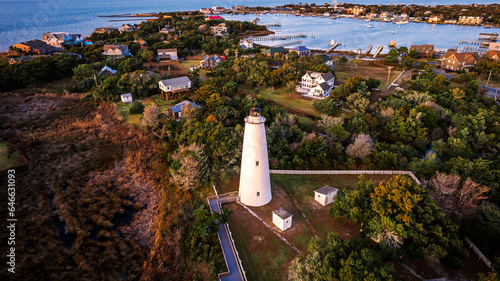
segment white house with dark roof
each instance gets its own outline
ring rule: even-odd
[[[108,56],[114,57],[115,58],[119,58],[132,55],[130,53],[127,45],[117,44],[113,45],[104,45],[103,50],[104,52],[101,54]]]
[[[64,44],[71,45],[80,43],[84,40],[81,34],[72,34],[65,32],[53,32],[51,33],[44,33],[42,36],[42,41],[56,48],[62,48]]]
[[[131,93],[125,93],[127,94],[123,94],[119,97],[121,97],[121,101],[124,103],[132,103],[133,100],[132,95]]]
[[[298,54],[300,58],[301,57],[305,57],[312,56],[312,54],[311,50],[304,46],[300,46],[293,48],[288,51],[291,53],[293,53],[294,52]]]
[[[333,202],[334,197],[337,195],[338,189],[330,186],[325,186],[321,188],[314,191],[314,199],[322,205],[325,206]]]
[[[304,97],[309,97],[323,99],[329,96],[331,91],[334,86],[334,77],[331,72],[323,73],[315,72],[311,71],[307,71],[305,75],[301,79],[300,84],[297,88],[297,92],[302,93]]]
[[[244,39],[240,39],[239,41],[239,45],[242,49],[246,50],[247,49],[253,49],[253,39],[250,39],[246,38]]]
[[[292,227],[292,219],[293,215],[285,210],[281,207],[280,207],[272,212],[273,216],[272,218],[273,222],[280,230],[284,231]]]
[[[168,99],[173,95],[171,94],[179,93],[178,97],[180,98],[180,93],[189,91],[191,88],[191,83],[190,79],[186,76],[182,76],[182,77],[175,78],[162,80],[157,83],[159,83],[159,87],[163,95]]]
[[[133,24],[123,24],[121,28],[120,29],[120,33],[127,32],[132,32],[137,31],[137,27]]]
[[[177,49],[176,48],[173,48],[169,49],[159,49],[157,50],[158,58],[159,61],[172,60],[178,60],[177,51]]]
[[[211,27],[211,34],[215,37],[222,37],[227,36],[229,35],[228,30],[228,29],[225,23],[220,23],[222,24],[216,25]]]
[[[178,103],[171,107],[166,110],[167,115],[177,120],[179,120],[182,116],[184,112],[192,107],[195,108],[201,108],[201,106],[195,103],[186,100],[179,103]]]

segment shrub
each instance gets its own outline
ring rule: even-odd
[[[131,114],[142,114],[144,111],[144,106],[141,102],[135,101],[134,101],[131,106],[129,112]]]

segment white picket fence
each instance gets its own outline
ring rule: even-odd
[[[421,184],[420,180],[410,171],[385,170],[270,170],[270,174],[279,174],[302,175],[407,175],[411,177],[417,184]]]

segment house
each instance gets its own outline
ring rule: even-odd
[[[202,61],[200,61],[200,68],[209,69],[217,67],[218,64],[222,63],[225,59],[225,57],[216,55],[210,56],[206,55]]]
[[[311,71],[307,71],[305,75],[301,79],[300,84],[297,88],[297,92],[301,93],[305,96],[308,97],[324,99],[330,95],[330,91],[334,88],[334,77],[331,72],[323,73],[315,72]]]
[[[486,55],[486,59],[487,59],[499,62],[500,60],[500,51],[488,51]]]
[[[300,57],[305,57],[312,56],[312,51],[304,46],[299,46],[294,48],[293,48],[288,51],[291,53],[296,52],[299,56]]]
[[[211,9],[212,13],[215,14],[219,14],[224,12],[225,10],[225,8],[223,7],[218,7],[215,5],[213,5]]]
[[[225,23],[220,23],[222,24],[216,25],[211,27],[210,33],[214,36],[217,37],[221,37],[228,36],[228,30]]]
[[[347,13],[350,14],[357,16],[358,16],[364,13],[364,8],[357,6],[356,6],[352,8],[347,10]]]
[[[167,115],[177,120],[179,120],[182,116],[185,111],[191,107],[197,108],[201,108],[202,107],[197,104],[186,100],[179,103],[178,103],[171,107],[166,110]]]
[[[174,33],[175,31],[175,29],[169,28],[167,27],[162,28],[159,32],[160,33],[165,34]]]
[[[273,216],[272,219],[273,223],[281,230],[284,231],[287,229],[291,228],[292,224],[292,219],[293,215],[288,212],[281,207],[280,207],[276,210],[272,211]]]
[[[142,49],[147,48],[147,42],[143,39],[136,39],[138,40],[134,40],[134,42],[138,43]]]
[[[83,41],[83,45],[88,46],[89,45],[93,45],[93,43],[90,39],[86,39]]]
[[[128,32],[132,32],[137,31],[137,29],[135,25],[131,24],[123,24],[119,31],[121,32],[119,33]]]
[[[109,27],[100,28],[96,28],[93,32],[93,33],[97,33],[102,34],[108,33],[108,34],[113,32],[117,32],[119,31],[118,28],[113,28],[115,27],[107,26]]]
[[[24,56],[16,58],[12,58],[9,60],[9,64],[14,64],[21,63],[27,61],[29,61],[35,58],[36,57],[30,56]]]
[[[438,15],[434,14],[430,16],[428,20],[429,23],[440,23],[442,21],[443,17],[443,15],[442,14]]]
[[[275,56],[276,54],[281,55],[285,55],[289,52],[283,47],[275,47],[263,51],[262,53],[263,53],[269,56]]]
[[[205,20],[205,21],[216,20],[222,20],[224,19],[220,16],[208,16],[210,17],[206,17]]]
[[[330,186],[325,186],[321,188],[314,191],[314,199],[322,205],[325,206],[333,202],[333,198],[337,195],[338,189]]]
[[[25,53],[44,54],[48,54],[53,52],[56,51],[56,48],[40,40],[36,39],[34,40],[28,41],[16,44],[9,47],[9,53],[18,54]]]
[[[469,68],[475,65],[475,64],[479,59],[479,55],[476,53],[461,53],[454,51],[447,51],[439,61],[439,65],[446,70],[455,71],[466,70],[467,72]]]
[[[190,79],[186,76],[181,77],[163,80],[159,81],[159,87],[162,93],[162,96],[168,99],[175,97],[180,98],[182,92],[186,92],[190,90],[191,88],[191,83]]]
[[[432,58],[434,54],[434,45],[424,44],[422,45],[411,45],[409,50],[411,51],[413,50],[422,58]]]
[[[122,94],[121,97],[121,101],[124,103],[132,103],[133,100],[132,95],[131,93],[125,93],[127,94]]]
[[[199,12],[205,14],[209,14],[211,13],[211,9],[209,8],[200,8]]]
[[[100,70],[99,75],[108,76],[115,76],[117,71],[118,70],[114,70],[106,65]]]
[[[475,16],[460,16],[458,20],[458,24],[473,25],[478,25],[482,24],[483,20],[483,17]]]
[[[334,68],[333,64],[333,60],[330,56],[326,55],[321,55],[322,59],[326,66],[332,69]]]
[[[249,49],[253,49],[253,39],[240,39],[239,42],[239,46],[244,50]]]
[[[157,51],[158,57],[158,61],[173,60],[178,60],[177,51],[177,49],[176,48],[173,48],[169,49],[158,49]]]
[[[495,43],[491,42],[489,45],[489,51],[500,51],[500,43]]]
[[[117,44],[113,45],[104,45],[103,50],[105,52],[101,53],[104,55],[113,57],[118,58],[126,56],[130,56],[129,50],[127,45]]]
[[[62,44],[72,45],[81,43],[83,40],[83,38],[81,34],[73,34],[60,32],[54,33],[44,33],[42,36],[42,41],[56,48],[62,48],[63,46]]]
[[[196,66],[191,65],[190,68],[190,72],[194,71],[196,68]]]

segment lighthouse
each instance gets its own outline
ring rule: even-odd
[[[243,145],[241,165],[239,191],[240,201],[245,205],[257,207],[262,206],[270,202],[272,198],[270,181],[269,166],[266,136],[264,123],[266,119],[261,116],[261,110],[255,106],[250,110],[250,114],[245,119],[245,124]]]

